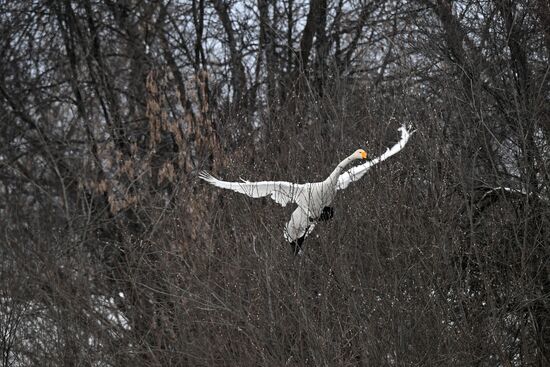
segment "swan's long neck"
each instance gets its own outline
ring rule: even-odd
[[[351,163],[354,159],[353,155],[350,155],[350,156],[346,158],[337,165],[337,166],[331,174],[326,180],[334,184],[336,183],[340,175],[346,166]]]

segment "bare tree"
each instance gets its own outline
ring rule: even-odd
[[[37,365],[414,365],[547,366],[550,360],[549,197],[549,8],[545,1],[425,0],[421,2],[296,0],[247,2],[223,0],[67,2],[0,3],[0,250],[0,364],[8,366]],[[405,122],[418,130],[404,150],[375,168],[337,198],[334,218],[320,226],[304,245],[305,256],[295,258],[282,238],[282,225],[292,209],[213,190],[197,181],[196,172],[207,168],[230,179],[312,181],[323,178],[342,157],[362,146],[374,157],[399,139],[394,130]]]

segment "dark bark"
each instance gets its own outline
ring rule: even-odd
[[[238,47],[237,41],[231,20],[229,14],[229,5],[223,0],[211,0],[211,1],[224,29],[229,51],[232,75],[231,77],[234,95],[234,103],[237,109],[246,108],[246,87],[247,83],[246,76],[242,60],[242,55]]]
[[[421,2],[295,0],[283,1],[80,1],[0,2],[0,361],[7,365],[217,366],[226,365],[459,365],[548,366],[550,306],[550,232],[548,126],[548,5],[540,1],[425,0]],[[282,233],[293,207],[281,208],[268,197],[258,200],[208,185],[196,176],[204,168],[227,180],[285,180],[302,183],[323,180],[337,162],[361,146],[374,158],[397,140],[396,128],[406,122],[417,130],[403,151],[368,172],[364,178],[342,191],[319,219],[300,256],[295,258]]]
[[[303,71],[307,69],[308,65],[314,37],[317,32],[320,25],[320,19],[325,8],[326,10],[326,0],[312,0],[309,5],[309,9],[306,21],[300,41],[300,49],[298,53],[299,55],[296,66],[295,65],[296,70]]]

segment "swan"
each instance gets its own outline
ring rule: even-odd
[[[220,180],[205,171],[199,172],[199,178],[217,187],[232,190],[254,198],[270,196],[277,203],[284,207],[290,203],[298,204],[284,230],[284,237],[292,246],[295,254],[302,254],[302,245],[305,239],[313,230],[317,222],[329,220],[334,214],[334,210],[330,205],[334,199],[337,191],[347,188],[351,183],[360,179],[374,165],[381,162],[400,151],[407,143],[412,133],[407,127],[403,126],[398,129],[401,133],[400,141],[380,156],[343,172],[350,163],[357,160],[366,160],[367,152],[362,149],[358,149],[339,163],[330,175],[324,181],[311,183],[300,184],[283,181],[267,181],[251,182],[241,179],[241,182],[232,182]]]

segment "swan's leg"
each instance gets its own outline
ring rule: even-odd
[[[313,221],[309,221],[307,214],[304,210],[299,207],[292,213],[290,221],[286,225],[284,233],[285,237],[290,243],[293,249],[295,255],[302,255],[302,245],[306,237],[311,233],[315,226],[315,224]]]
[[[327,221],[331,219],[334,215],[334,209],[335,208],[326,206],[327,207],[324,207],[322,212],[318,219],[320,221]]]
[[[292,247],[295,254],[300,253],[302,244],[304,239],[307,234],[308,224],[307,215],[299,206],[292,214],[290,220],[285,227],[284,236],[290,243]]]
[[[297,239],[297,240],[290,242],[290,244],[292,247],[294,255],[302,255],[303,251],[302,250],[302,245],[306,237],[309,233],[308,229],[310,228],[308,226],[306,229],[306,233],[302,236]]]
[[[293,253],[295,256],[299,254],[301,250],[301,245],[300,247],[297,243],[297,241],[293,241],[289,243],[291,244]]]

